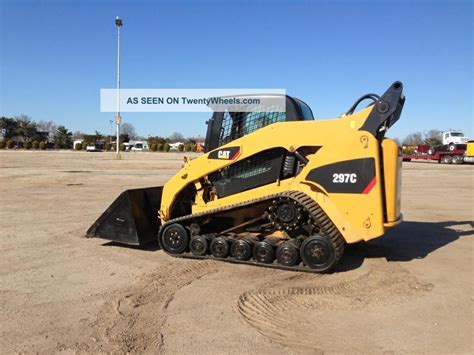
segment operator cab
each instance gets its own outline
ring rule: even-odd
[[[208,126],[205,144],[205,152],[208,152],[232,141],[273,123],[280,122],[310,120],[314,120],[312,111],[308,105],[299,99],[285,95],[285,112],[277,112],[273,109],[266,112],[263,106],[262,111],[246,112],[234,112],[226,110],[223,112],[214,112],[210,120],[207,122]],[[280,95],[262,95],[261,98],[274,98]]]

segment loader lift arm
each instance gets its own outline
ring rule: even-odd
[[[403,85],[401,82],[397,81],[390,86],[388,90],[384,93],[382,97],[375,101],[375,106],[369,115],[363,126],[359,129],[372,133],[371,134],[379,139],[383,138],[386,132],[400,117],[403,106],[404,106],[405,98],[403,94]]]

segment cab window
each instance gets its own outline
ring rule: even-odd
[[[286,112],[266,112],[262,111],[258,112],[233,112],[225,111],[223,115],[223,119],[219,142],[219,146],[253,132],[272,123],[286,121]]]
[[[311,109],[307,104],[302,101],[298,99],[296,99],[299,105],[303,116],[303,120],[314,120],[314,117]]]

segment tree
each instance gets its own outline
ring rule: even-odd
[[[198,135],[199,136],[195,136],[189,137],[188,136],[187,141],[193,144],[200,143],[198,142],[203,142],[204,140],[204,138],[203,137]]]
[[[71,148],[72,144],[72,132],[68,131],[68,130],[64,125],[60,125],[55,132],[53,137],[55,146],[58,148]]]
[[[442,132],[439,130],[435,129],[431,129],[425,134],[425,138],[424,143],[429,145],[432,147],[437,147],[442,145]]]
[[[123,135],[127,135],[130,139],[134,140],[138,137],[137,136],[134,126],[130,123],[126,122],[121,125],[120,131]]]
[[[95,142],[98,143],[101,141],[104,136],[98,131],[96,129],[95,134]]]
[[[95,143],[96,139],[96,136],[94,135],[88,134],[84,134],[82,135],[83,143],[88,144],[90,144]]]
[[[406,146],[423,144],[423,141],[421,132],[416,132],[409,134],[402,142],[403,145]]]
[[[17,134],[25,140],[31,140],[36,133],[37,132],[37,128],[35,122],[31,120],[31,118],[25,115],[21,115],[14,118],[18,121],[18,123]]]
[[[72,139],[75,140],[82,139],[84,135],[84,133],[80,131],[75,131],[72,135]]]
[[[38,132],[53,133],[53,135],[57,128],[57,125],[52,121],[40,121],[36,124]]]
[[[41,141],[48,141],[49,139],[53,134],[51,131],[51,133],[39,131],[37,131],[34,135],[34,140]]]
[[[147,139],[148,145],[151,146],[153,144],[162,144],[166,143],[166,139],[159,136],[149,136]]]
[[[6,117],[1,117],[0,120],[0,130],[2,130],[3,131],[4,139],[10,139],[16,136],[17,135],[18,123],[15,119]]]
[[[181,133],[177,132],[173,132],[169,137],[169,141],[172,143],[180,142],[184,141],[184,137]]]
[[[119,141],[123,143],[126,143],[130,141],[130,136],[127,134],[123,134],[122,132],[119,137]]]

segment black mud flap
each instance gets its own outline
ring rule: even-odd
[[[101,238],[121,243],[132,245],[144,245],[152,241],[156,241],[160,224],[158,213],[161,203],[163,186],[158,187],[144,188],[127,190],[121,193],[118,197],[96,221],[87,231],[87,236]]]

